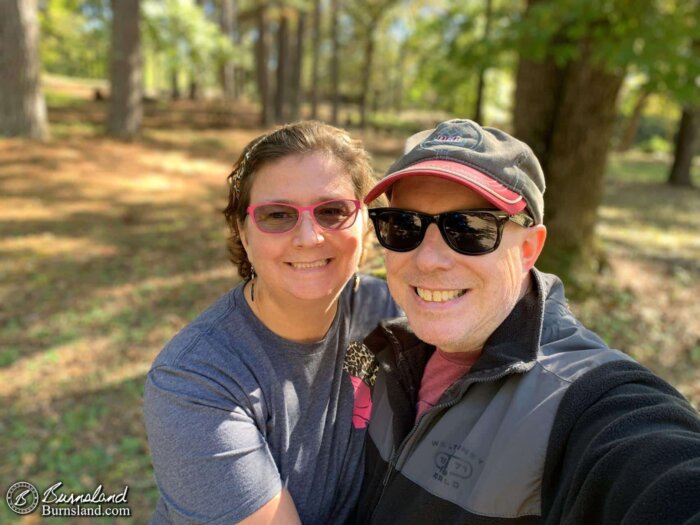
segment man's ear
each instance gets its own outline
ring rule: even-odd
[[[527,229],[521,246],[522,252],[522,256],[523,272],[526,273],[534,266],[538,258],[541,253],[545,243],[547,232],[546,228],[542,223],[531,227]]]

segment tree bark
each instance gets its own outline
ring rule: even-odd
[[[197,77],[197,71],[192,72],[192,77],[190,81],[189,90],[189,99],[193,101],[198,100],[201,96],[199,85],[196,79]]]
[[[220,18],[220,26],[222,33],[228,37],[232,42],[236,43],[235,29],[236,23],[236,9],[235,0],[222,0]],[[220,81],[223,95],[225,100],[236,100],[238,96],[238,92],[236,82],[236,70],[234,62],[228,62],[222,65],[220,72]]]
[[[645,106],[651,93],[648,89],[643,88],[636,101],[632,112],[625,122],[622,134],[617,149],[620,152],[628,151],[634,143]]]
[[[550,143],[564,78],[564,72],[555,65],[554,59],[550,57],[541,63],[529,59],[521,58],[519,62],[516,74],[515,104],[513,110],[514,132],[516,136],[530,146],[544,168],[548,163]]]
[[[289,81],[289,18],[288,14],[283,12],[280,17],[277,38],[277,57],[275,109],[275,120],[280,123],[285,121],[288,115]]]
[[[320,0],[314,0],[312,43],[312,56],[311,105],[311,118],[314,119],[318,118],[319,88],[319,75],[320,53],[321,25],[321,4]]]
[[[481,66],[478,73],[477,88],[474,113],[474,121],[481,123],[483,119],[483,104],[485,85],[485,76],[487,68],[483,66]],[[485,13],[485,24],[484,33],[482,37],[482,43],[486,43],[490,37],[490,32],[492,16],[492,0],[486,0]]]
[[[377,25],[377,18],[373,18],[367,29],[366,39],[365,43],[361,85],[360,102],[360,126],[363,130],[367,124],[367,98],[370,90],[372,69],[374,57],[375,42]]]
[[[403,106],[403,95],[404,91],[403,86],[404,75],[403,73],[405,68],[404,66],[406,58],[408,40],[405,40],[402,44],[397,59],[394,80],[394,85],[392,101],[392,107],[397,116],[401,113]]]
[[[172,66],[171,71],[171,100],[179,100],[181,97],[179,86],[179,71],[177,66]]]
[[[199,79],[201,75],[199,63],[198,65],[193,55],[190,58],[190,75],[191,73],[189,88],[189,99],[193,101],[199,99],[201,95],[201,89],[199,83]],[[196,0],[195,2],[198,7],[202,10],[204,4],[204,0]]]
[[[331,63],[330,67],[331,71],[331,124],[338,125],[340,99],[339,90],[339,61],[340,47],[338,26],[339,24],[339,0],[331,0],[331,28],[332,48]]]
[[[110,70],[111,94],[107,130],[110,135],[125,139],[133,139],[138,133],[141,126],[143,107],[143,88],[139,22],[140,18],[139,7],[139,0],[111,0],[111,4],[113,16],[112,29],[112,40]]]
[[[41,88],[39,46],[39,25],[37,15],[37,0],[1,0],[0,5],[0,79],[0,134],[7,136],[20,136],[43,140],[48,139],[48,129],[46,105]]]
[[[260,95],[261,112],[260,119],[262,125],[267,127],[273,123],[273,105],[271,100],[271,96],[268,61],[269,57],[269,36],[266,8],[262,7],[257,10],[258,39],[256,49],[257,74],[258,78],[258,88]]]
[[[561,67],[556,66],[552,58],[540,63],[521,59],[518,69],[514,117],[515,135],[533,148],[541,163],[546,177],[545,219],[549,232],[543,260],[544,265],[568,278],[579,272],[593,269],[596,259],[594,232],[598,207],[602,198],[604,173],[609,145],[613,129],[617,96],[623,81],[623,74],[606,72],[592,63],[590,46],[585,41],[581,43],[580,58]]]
[[[700,108],[696,107],[684,107],[681,117],[675,145],[675,150],[674,161],[669,174],[668,183],[672,185],[689,187],[693,186],[692,181],[692,169],[693,159],[697,151],[700,138]]]
[[[304,45],[306,26],[306,12],[300,9],[297,13],[297,23],[296,40],[294,48],[294,61],[291,73],[289,117],[291,121],[295,121],[299,119],[302,94],[303,90],[301,85],[304,53]]]

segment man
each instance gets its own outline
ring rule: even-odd
[[[380,243],[386,248],[387,279],[392,294],[408,318],[382,323],[364,342],[379,361],[367,447],[366,473],[358,513],[359,523],[576,524],[657,524],[700,523],[700,417],[672,387],[618,351],[610,350],[597,335],[583,327],[568,310],[561,280],[533,268],[547,237],[543,217],[544,174],[531,148],[505,133],[467,120],[451,120],[409,139],[407,150],[369,194],[366,203],[387,192],[391,207],[369,210]]]

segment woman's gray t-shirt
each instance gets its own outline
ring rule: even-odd
[[[257,319],[244,299],[242,285],[231,290],[173,338],[156,359],[146,381],[144,400],[145,420],[160,499],[150,523],[234,523],[253,513],[285,487],[289,490],[303,523],[341,523],[350,517],[362,480],[362,453],[368,407],[355,404],[366,404],[366,396],[356,394],[358,380],[350,377],[346,354],[348,347],[355,348],[380,320],[401,315],[382,280],[362,275],[351,280],[341,294],[337,314],[324,340],[314,344],[293,343],[274,334]]]

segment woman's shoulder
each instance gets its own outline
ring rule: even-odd
[[[347,290],[360,299],[385,299],[390,298],[387,284],[385,280],[365,273],[356,273],[354,277],[350,281],[347,286]]]
[[[380,320],[402,316],[402,312],[391,296],[386,282],[382,279],[365,274],[358,273],[350,282],[346,291],[349,302],[349,309],[354,330],[361,335],[360,340],[375,327]]]
[[[355,301],[364,306],[370,303],[375,303],[388,312],[399,312],[398,306],[393,299],[389,291],[389,289],[385,280],[371,275],[359,273],[355,277],[354,281],[351,281],[352,288],[355,295]],[[398,313],[395,315],[402,315]]]
[[[153,368],[160,366],[169,366],[173,367],[184,366],[189,362],[209,361],[225,350],[229,352],[236,347],[235,342],[235,331],[231,327],[241,324],[237,317],[241,316],[240,301],[240,287],[234,287],[219,298],[179,331],[165,346],[158,355],[153,363]]]

